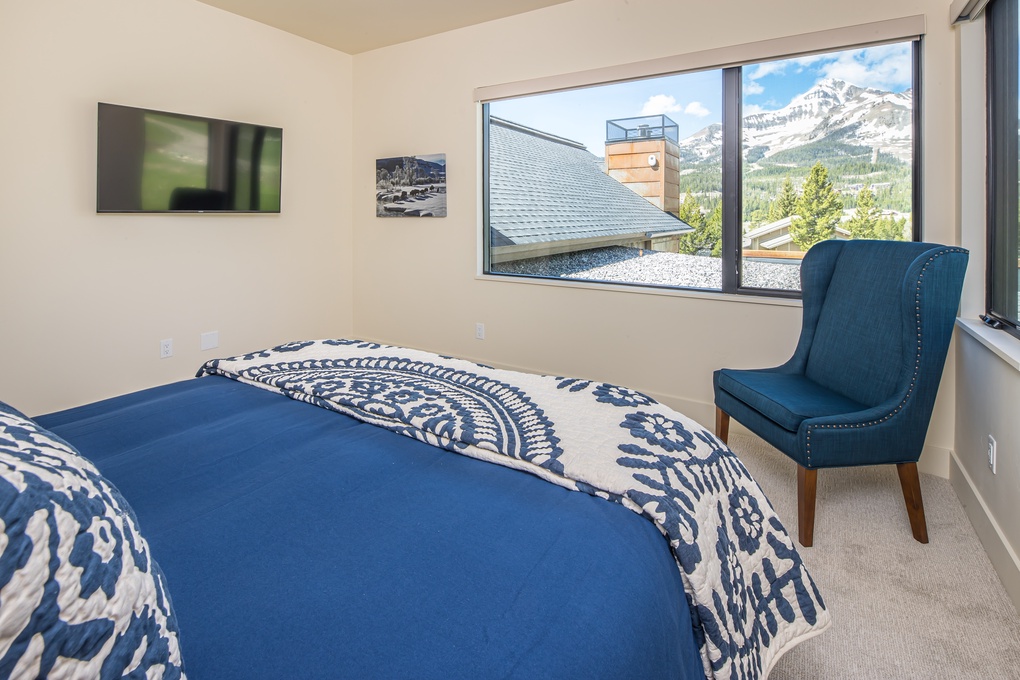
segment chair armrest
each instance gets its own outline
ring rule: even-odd
[[[851,413],[807,419],[802,422],[797,435],[801,449],[804,453],[808,468],[849,466],[917,462],[922,452],[931,412],[901,394],[874,407]]]

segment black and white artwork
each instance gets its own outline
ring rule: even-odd
[[[445,217],[447,213],[446,190],[446,154],[432,154],[430,155],[404,156],[376,160],[376,215],[380,217]]]

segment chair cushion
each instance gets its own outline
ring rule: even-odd
[[[788,431],[796,433],[802,421],[809,418],[857,412],[869,408],[863,404],[833,391],[811,380],[803,375],[762,370],[721,369],[715,372],[716,385]]]

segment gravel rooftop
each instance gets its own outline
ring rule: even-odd
[[[689,288],[721,289],[721,260],[717,258],[674,253],[644,251],[616,246],[498,264],[495,270],[500,273],[672,286]],[[789,290],[799,290],[799,260],[792,264],[743,260],[743,286],[748,287]]]

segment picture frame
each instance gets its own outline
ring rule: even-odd
[[[376,217],[447,217],[446,184],[446,154],[430,154],[424,155],[390,157],[376,160]]]

